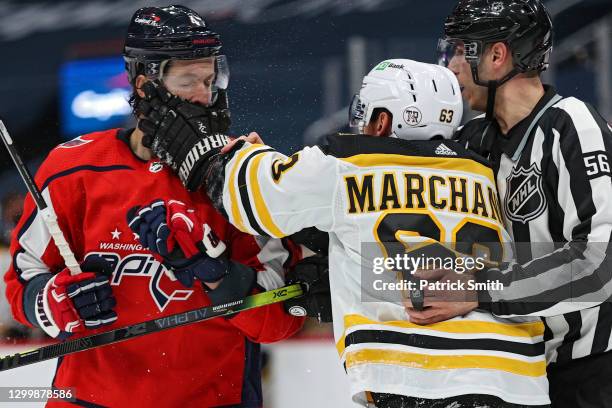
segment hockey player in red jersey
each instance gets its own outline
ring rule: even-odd
[[[53,337],[88,335],[158,317],[197,308],[212,303],[200,279],[220,288],[234,276],[246,276],[254,269],[253,278],[240,287],[244,297],[258,288],[267,290],[284,285],[282,265],[301,256],[299,249],[276,240],[264,241],[238,231],[217,212],[204,194],[187,192],[171,170],[160,162],[143,143],[143,133],[138,129],[113,129],[84,135],[56,147],[42,164],[35,178],[49,206],[57,215],[59,224],[76,257],[81,260],[83,273],[73,276],[68,272],[30,196],[26,197],[24,213],[15,230],[11,245],[12,264],[5,276],[8,297],[15,318],[23,324],[40,327]],[[285,314],[280,303],[240,313],[230,318],[220,318],[145,336],[125,342],[64,357],[59,360],[52,386],[60,388],[73,387],[77,402],[49,402],[47,406],[130,407],[228,406],[261,407],[261,392],[258,343],[278,341],[290,336],[301,327],[302,319]],[[149,79],[160,79],[173,93],[193,103],[194,113],[203,115],[201,125],[215,131],[227,131],[229,120],[225,92],[228,77],[227,64],[220,52],[221,40],[194,11],[179,5],[160,8],[150,7],[138,10],[131,19],[124,53],[129,76],[134,88],[133,102],[137,116],[147,107],[141,100],[140,87]],[[162,264],[139,240],[147,241],[128,227],[126,213],[133,207],[153,200],[162,203],[180,219],[205,225],[227,246],[228,263],[216,263],[203,253],[192,252],[186,264]],[[202,239],[190,232],[186,238]],[[222,297],[223,292],[208,292]]]

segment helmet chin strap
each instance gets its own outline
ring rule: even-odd
[[[486,120],[492,121],[494,116],[494,112],[495,102],[496,95],[499,84],[497,80],[488,81],[487,88],[487,99],[486,114],[485,116]]]
[[[494,118],[495,101],[497,89],[504,84],[509,80],[521,72],[519,70],[516,66],[507,74],[503,78],[499,80],[490,80],[485,82],[480,80],[477,69],[478,64],[471,64],[471,69],[474,82],[478,85],[487,87],[487,99],[486,112],[485,118],[490,121]]]

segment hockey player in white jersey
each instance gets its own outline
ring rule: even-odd
[[[342,134],[328,137],[325,147],[307,147],[288,157],[265,145],[238,142],[228,154],[218,154],[226,136],[197,134],[197,126],[182,112],[181,101],[161,102],[168,99],[161,87],[147,90],[152,108],[146,125],[155,145],[154,152],[176,170],[187,189],[194,190],[205,187],[216,206],[222,207],[231,222],[241,230],[256,235],[283,237],[312,226],[330,233],[329,268],[335,338],[339,355],[350,379],[354,401],[379,407],[500,407],[543,406],[549,404],[543,341],[544,327],[539,319],[515,321],[500,319],[479,311],[444,322],[422,327],[408,321],[399,291],[385,291],[383,304],[377,296],[376,276],[395,277],[395,273],[375,271],[377,257],[391,256],[397,245],[407,248],[426,239],[451,243],[453,250],[470,254],[477,243],[488,246],[488,256],[497,261],[502,255],[501,243],[509,239],[502,226],[493,173],[484,160],[449,139],[460,122],[462,109],[461,93],[456,77],[445,67],[399,59],[381,62],[364,78],[363,86],[351,105],[350,120],[363,134]]]

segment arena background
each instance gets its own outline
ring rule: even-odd
[[[349,99],[359,88],[362,76],[376,63],[386,58],[409,58],[434,63],[437,39],[441,34],[443,20],[453,7],[455,0],[195,0],[178,2],[199,11],[222,37],[231,72],[229,93],[234,135],[257,130],[267,143],[287,153],[313,143],[321,136],[345,128]],[[133,126],[125,101],[128,87],[120,57],[124,33],[130,16],[137,8],[147,5],[168,5],[164,2],[120,1],[22,1],[0,1],[0,114],[32,172],[53,146],[86,132],[120,126]],[[553,84],[561,95],[578,97],[595,105],[608,121],[612,120],[612,2],[608,0],[544,0],[554,18],[555,42],[550,69],[544,74],[545,82]],[[330,326],[310,322],[300,335],[293,339],[266,347],[265,391],[266,407],[351,407],[347,383],[335,352]],[[0,268],[4,274],[9,262],[7,243],[14,224],[20,213],[24,189],[6,151],[0,148]],[[13,321],[0,283],[0,356],[47,342],[41,332],[28,330]],[[0,386],[22,386],[49,385],[54,371],[54,361],[0,374]]]

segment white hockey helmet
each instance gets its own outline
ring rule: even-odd
[[[381,62],[364,77],[361,91],[354,96],[349,111],[349,123],[351,127],[358,127],[361,133],[372,117],[373,111],[377,108],[386,108],[392,115],[392,137],[414,140],[428,140],[435,136],[450,138],[460,123],[463,111],[462,96],[456,76],[448,69],[442,66],[405,59],[394,59]]]

